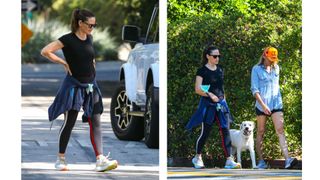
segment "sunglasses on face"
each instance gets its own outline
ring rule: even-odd
[[[209,55],[215,58],[219,57],[220,59],[221,55]]]
[[[84,23],[91,29],[96,27],[98,25],[96,24],[90,24],[84,21],[82,22]]]

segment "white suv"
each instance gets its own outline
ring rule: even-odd
[[[159,6],[156,4],[153,11],[145,37],[141,37],[139,27],[131,25],[125,25],[122,30],[122,38],[124,41],[137,43],[136,44],[129,55],[127,62],[121,66],[119,79],[120,81],[120,85],[113,95],[111,102],[110,116],[113,130],[118,139],[123,140],[134,140],[139,141],[144,137],[145,144],[150,148],[159,148],[159,21],[158,17],[159,11]]]

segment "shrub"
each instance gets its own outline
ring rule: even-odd
[[[251,69],[257,62],[262,53],[263,48],[270,45],[278,48],[280,61],[281,73],[280,82],[284,105],[285,130],[289,149],[295,156],[301,156],[302,152],[302,127],[301,123],[302,119],[302,105],[301,100],[302,96],[301,69],[302,60],[301,51],[301,19],[295,17],[287,18],[273,14],[267,14],[258,13],[256,16],[240,17],[234,15],[226,16],[220,18],[209,15],[205,15],[201,17],[192,17],[173,22],[168,25],[168,142],[168,157],[185,157],[190,158],[195,152],[195,143],[200,133],[200,128],[195,128],[192,133],[185,132],[185,126],[188,121],[197,108],[199,96],[194,93],[194,89],[195,75],[197,70],[201,65],[202,52],[205,47],[212,44],[219,48],[223,58],[220,62],[224,69],[225,73],[225,91],[228,103],[235,120],[235,123],[231,125],[231,128],[240,128],[235,124],[239,124],[245,120],[250,120],[255,121],[254,104],[255,100],[250,91],[250,85]],[[272,121],[268,119],[264,145],[264,150],[265,158],[281,158],[281,152],[278,144],[278,139],[273,126]],[[204,152],[209,156],[219,157],[223,157],[221,146],[221,139],[216,124],[204,148]],[[250,156],[246,154],[245,158]]]
[[[118,60],[118,52],[116,50],[112,49],[106,49],[104,52],[104,57],[103,55],[104,59],[104,60],[108,61],[109,60]]]
[[[51,42],[55,39],[59,38],[59,34],[61,35],[60,36],[65,33],[68,32],[68,28],[64,26],[60,23],[56,21],[53,21],[45,22],[41,20],[37,20],[35,21],[29,21],[28,25],[27,25],[29,29],[33,32],[33,35],[30,40],[26,43],[24,47],[22,47],[22,63],[39,63],[48,62],[47,60],[40,55],[41,49],[46,45]]]
[[[116,49],[118,45],[119,44],[115,43],[115,38],[111,36],[109,32],[109,28],[106,28],[102,31],[96,28],[93,32],[94,42],[94,46],[96,53],[96,59],[101,61],[102,60],[111,60],[109,59],[104,59],[107,58],[114,57],[112,53],[110,54],[110,53],[113,49],[113,53],[115,52],[117,53]],[[115,59],[112,60],[117,60],[117,54]],[[107,54],[108,54],[110,55],[106,55]]]
[[[50,62],[40,55],[41,49],[46,45],[51,42],[57,39],[66,33],[70,32],[69,26],[65,25],[58,21],[50,20],[52,21],[44,21],[40,19],[33,20],[28,23],[28,28],[33,31],[33,35],[31,38],[22,49],[22,63],[37,63]],[[108,28],[102,30],[98,28],[93,31],[94,46],[96,53],[96,60],[104,60],[105,52],[111,50],[109,49],[114,49],[116,52],[117,45],[114,38],[110,34]]]
[[[33,36],[25,45],[22,49],[22,63],[43,63],[48,61],[43,57],[42,57],[40,53],[42,48],[50,42],[52,41],[52,39],[50,35],[45,33],[34,33]]]

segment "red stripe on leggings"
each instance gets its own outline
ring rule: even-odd
[[[215,117],[219,127],[219,131],[221,136],[222,142],[222,147],[224,151],[225,157],[228,157],[227,152],[224,141],[224,138],[221,126],[219,119],[216,114]]]
[[[96,147],[96,145],[94,141],[94,135],[92,125],[91,119],[92,118],[88,117],[88,120],[90,128],[90,136],[91,142],[93,146],[95,153],[96,157],[97,156],[99,155],[98,151]]]

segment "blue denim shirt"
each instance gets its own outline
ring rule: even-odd
[[[276,64],[274,68],[271,68],[271,72],[269,74],[266,70],[265,66],[262,64],[257,64],[259,65],[255,65],[252,69],[251,78],[251,90],[253,95],[258,92],[258,94],[259,92],[263,102],[269,107],[270,111],[274,110],[275,109],[282,109],[283,107],[282,99],[280,91],[279,80],[279,66]],[[258,102],[256,99],[255,107],[257,107],[260,111],[264,112],[262,107]]]

